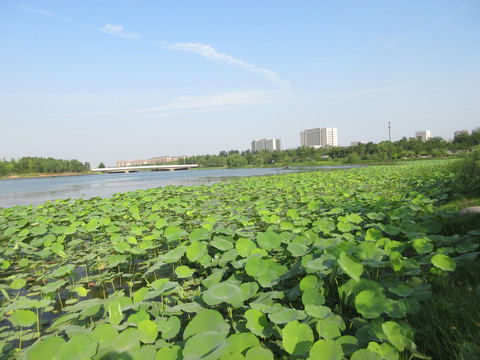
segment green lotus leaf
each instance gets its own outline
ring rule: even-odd
[[[45,294],[52,293],[56,291],[62,287],[67,281],[65,280],[57,280],[59,281],[51,282],[47,283],[46,285],[40,288],[41,292]]]
[[[351,356],[359,347],[359,340],[355,337],[350,335],[346,335],[336,338],[335,341],[336,343],[341,345],[343,351],[345,355]]]
[[[222,315],[217,311],[208,309],[198,313],[188,324],[185,329],[183,335],[183,339],[185,340],[196,334],[204,332],[217,332],[222,334],[227,335],[229,330],[229,325],[225,321]]]
[[[280,224],[280,229],[282,230],[286,230],[290,231],[294,229],[295,228],[293,224],[291,222],[287,221],[282,221]]]
[[[129,316],[127,321],[130,323],[134,323],[138,325],[141,321],[146,320],[150,320],[150,316],[145,310],[141,310],[137,312],[132,314]]]
[[[281,265],[271,259],[261,260],[261,266],[262,268],[260,276],[257,271],[257,277],[259,284],[263,287],[271,287],[281,281],[281,276],[287,273],[288,269],[285,265]]]
[[[318,283],[318,277],[315,275],[306,275],[300,282],[300,289],[301,291],[305,291],[312,288],[315,288]]]
[[[240,256],[245,258],[249,256],[252,250],[256,248],[256,246],[254,242],[249,239],[245,238],[240,238],[236,241],[235,248],[237,249],[238,253]]]
[[[344,252],[341,252],[339,260],[338,258],[338,263],[343,270],[353,279],[358,281],[363,272],[363,265],[355,260]]]
[[[394,347],[387,343],[377,344],[379,343],[374,342],[370,342],[368,345],[367,349],[372,351],[380,355],[381,359],[388,360],[398,360],[399,358],[399,353]]]
[[[127,262],[127,255],[122,255],[117,254],[113,255],[110,255],[107,259],[110,268],[111,267],[115,267],[123,263]]]
[[[432,257],[431,261],[433,265],[445,271],[454,271],[456,268],[456,264],[454,260],[448,256],[443,254],[437,254]]]
[[[99,347],[105,348],[109,347],[118,336],[119,334],[118,330],[114,328],[111,324],[103,323],[98,325],[93,329],[92,333],[92,337],[94,337],[98,343]]]
[[[325,298],[317,289],[313,288],[309,288],[303,292],[302,298],[302,302],[305,306],[308,305],[323,305],[325,302]]]
[[[149,291],[149,289],[145,287],[141,287],[143,288],[139,288],[135,293],[133,297],[133,302],[136,303],[140,302],[144,300]]]
[[[376,318],[389,309],[390,303],[390,299],[388,299],[381,293],[377,291],[371,290],[364,290],[359,293],[355,298],[355,306],[358,312],[362,314],[366,318]]]
[[[333,340],[325,339],[327,340],[321,339],[314,343],[310,350],[309,355],[309,359],[314,360],[342,360],[344,353],[340,344]]]
[[[141,360],[154,359],[156,355],[157,351],[157,348],[153,345],[143,345],[142,347],[137,350],[132,351],[127,354],[131,356],[131,360]],[[119,354],[120,358],[124,358],[123,357],[124,354]]]
[[[131,250],[131,246],[127,243],[122,241],[118,243],[114,245],[113,244],[113,249],[118,252],[121,253],[129,252]]]
[[[269,337],[269,330],[272,325],[268,322],[267,318],[261,311],[254,309],[248,309],[244,315],[247,321],[246,326],[252,333],[263,338]]]
[[[168,318],[163,318],[158,322],[157,326],[157,330],[161,332],[162,333],[161,337],[167,340],[172,339],[179,333],[181,326],[181,322],[179,318],[175,316],[172,316]]]
[[[175,345],[170,348],[171,347],[164,347],[158,350],[158,351],[155,357],[155,360],[177,360],[182,358],[182,350],[179,345]]]
[[[232,353],[226,352],[218,359],[221,360],[245,360],[245,358],[242,354],[237,352],[238,353]]]
[[[186,251],[186,257],[187,257],[189,261],[194,262],[201,258],[203,256],[207,254],[208,250],[207,251],[207,247],[204,242],[199,241],[195,241],[189,245]]]
[[[417,239],[413,242],[413,246],[418,254],[426,254],[431,252],[434,248],[433,244],[427,239],[423,238],[419,238],[421,239]]]
[[[201,227],[194,230],[190,233],[190,241],[195,242],[195,241],[208,239],[210,233],[209,232],[206,228]]]
[[[310,247],[306,245],[292,241],[292,242],[288,244],[287,249],[294,257],[299,257],[305,255],[310,249]]]
[[[369,349],[361,349],[354,352],[350,360],[383,360],[382,356],[375,352]]]
[[[25,279],[19,278],[15,278],[10,284],[10,288],[14,290],[18,290],[22,288],[26,285],[27,281]]]
[[[363,219],[360,215],[353,213],[349,214],[348,214],[345,216],[348,221],[355,224],[360,224],[363,220]]]
[[[124,316],[122,310],[122,300],[120,299],[116,299],[111,301],[106,304],[106,309],[108,313],[109,318],[109,322],[114,325],[119,325],[122,320],[123,320]]]
[[[160,229],[164,228],[167,224],[167,221],[164,219],[161,219],[157,220],[155,224],[155,228],[160,230]]]
[[[210,245],[222,251],[227,251],[233,248],[234,246],[233,242],[230,238],[218,236],[215,236],[213,240],[210,243]]]
[[[185,253],[187,249],[187,247],[182,245],[174,248],[165,254],[161,256],[161,260],[168,264],[173,263],[174,263],[180,260]]]
[[[71,337],[69,341],[63,344],[58,350],[59,359],[72,360],[79,360],[90,359],[97,353],[98,343],[92,340],[90,336],[83,334],[78,334]]]
[[[245,355],[245,360],[273,360],[274,356],[272,352],[268,349],[264,348],[260,346],[257,346],[250,349],[249,349]]]
[[[406,348],[412,343],[409,337],[409,330],[403,326],[393,321],[388,321],[382,324],[382,329],[387,338],[389,343],[393,345],[398,351],[402,351]]]
[[[337,315],[331,317],[318,320],[316,326],[317,331],[320,337],[324,339],[332,339],[341,336],[341,331],[345,330],[345,325],[342,318]]]
[[[203,294],[203,299],[205,303],[212,306],[225,302],[230,304],[235,307],[241,307],[245,298],[241,288],[235,283],[226,281],[215,284],[209,287]]]
[[[303,320],[307,317],[304,311],[294,309],[290,309],[284,308],[283,310],[269,314],[268,316],[270,320],[271,321],[276,324],[283,324],[296,320]]]
[[[260,341],[254,334],[250,333],[240,333],[236,334],[233,334],[228,337],[227,340],[229,342],[229,346],[227,350],[228,353],[245,353],[249,349],[260,345]]]
[[[25,354],[24,359],[35,360],[57,360],[59,350],[65,342],[64,338],[53,336],[47,338],[43,338],[28,348]]]
[[[15,326],[27,327],[31,326],[37,322],[37,316],[33,311],[27,310],[16,310],[8,318],[11,323]]]
[[[259,289],[259,287],[258,283],[254,282],[249,282],[245,283],[242,283],[240,286],[244,299],[245,300],[252,298],[254,296],[255,296]]]
[[[88,294],[88,290],[86,289],[82,286],[77,286],[79,287],[75,287],[74,290],[78,295],[82,297],[86,297]]]
[[[183,265],[176,268],[175,269],[175,274],[176,274],[178,278],[184,278],[191,277],[195,271],[194,269],[191,269],[187,266]]]
[[[263,265],[263,260],[259,257],[261,256],[254,255],[256,256],[251,256],[247,261],[245,265],[245,270],[247,274],[253,277],[256,277],[262,275],[266,270],[264,266]]]
[[[169,242],[178,240],[183,237],[187,236],[187,232],[179,227],[170,225],[164,231],[164,235]]]
[[[318,305],[311,305],[311,304],[305,306],[305,313],[310,316],[312,317],[321,319],[326,318],[332,316],[332,312],[330,308],[326,306]]]
[[[140,347],[140,334],[138,330],[133,328],[127,328],[120,333],[114,340],[111,344],[112,353],[113,351],[119,354],[131,352],[138,350]]]
[[[158,335],[157,327],[156,323],[150,320],[142,320],[142,321],[138,323],[138,327],[137,327],[139,334],[140,334],[139,339],[142,343],[154,343]]]
[[[339,221],[337,224],[337,226],[338,230],[344,233],[348,232],[352,230],[352,225],[350,223],[343,221]]]
[[[366,241],[375,241],[375,242],[380,239],[383,238],[383,233],[381,230],[374,228],[369,228],[366,233],[365,238]],[[370,213],[367,215],[370,219],[371,218],[370,215],[374,213]]]
[[[288,353],[295,356],[300,355],[307,353],[314,342],[314,337],[312,329],[306,324],[302,324],[295,320],[288,323],[282,330],[282,342],[285,349]]]
[[[226,340],[227,333],[223,332],[209,331],[204,331],[206,332],[197,333],[187,339],[182,354],[184,360],[193,360],[195,359],[212,360],[218,359],[221,355],[227,351],[228,347],[228,343]]]
[[[267,232],[263,232],[257,233],[257,242],[260,247],[268,251],[277,250],[278,250],[282,241],[281,237],[278,234],[271,231],[265,231]]]

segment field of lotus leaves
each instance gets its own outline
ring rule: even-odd
[[[412,164],[399,166],[358,168],[346,171],[314,172],[240,179],[208,186],[163,188],[118,194],[108,199],[97,198],[54,202],[39,206],[0,209],[0,297],[2,304],[0,322],[0,359],[78,360],[85,359],[233,359],[306,359],[339,360],[428,358],[415,343],[415,329],[408,324],[431,294],[431,283],[478,256],[478,231],[459,236],[441,235],[442,223],[433,215],[437,203],[447,198],[453,185],[453,176],[435,169],[435,165]]]

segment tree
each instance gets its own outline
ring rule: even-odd
[[[103,162],[101,162],[98,166],[98,168],[105,168],[105,166]]]

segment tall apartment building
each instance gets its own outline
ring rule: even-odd
[[[281,149],[281,139],[273,138],[263,138],[265,139],[256,140],[252,141],[251,146],[251,151],[253,152],[257,152],[261,150],[278,151],[282,150]]]
[[[454,137],[455,137],[464,133],[469,134],[469,131],[467,130],[458,130],[454,132]]]
[[[431,137],[430,130],[425,130],[423,131],[419,131],[415,132],[415,136],[416,138],[420,137],[423,142],[424,142],[430,139]]]
[[[319,147],[334,146],[338,146],[337,132],[337,128],[317,128],[313,129],[310,129],[300,132],[300,143],[302,147]]]

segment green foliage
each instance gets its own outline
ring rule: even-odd
[[[87,163],[82,163],[77,160],[62,160],[50,158],[28,157],[23,157],[17,160],[12,159],[11,161],[0,161],[0,175],[15,174],[38,173],[54,173],[77,172],[85,172],[90,170],[90,165]]]
[[[315,359],[370,358],[395,359],[412,355],[425,358],[423,344],[417,341],[412,321],[432,295],[432,285],[446,284],[449,276],[454,276],[461,264],[469,263],[478,256],[478,230],[473,228],[460,235],[443,233],[442,223],[433,216],[436,204],[447,198],[455,179],[446,171],[437,171],[438,163],[360,168],[347,171],[293,173],[281,176],[247,178],[209,186],[160,188],[114,195],[111,199],[81,199],[27,207],[0,209],[0,265],[3,277],[0,282],[2,329],[0,340],[11,358],[53,358],[59,354],[65,358],[158,359],[269,359],[298,357]],[[458,343],[456,354],[474,349],[472,337]],[[280,155],[258,153],[268,161],[280,161]],[[303,149],[300,154],[314,158],[317,150]],[[229,158],[240,159],[242,154],[232,153]],[[395,150],[386,144],[386,151]]]

